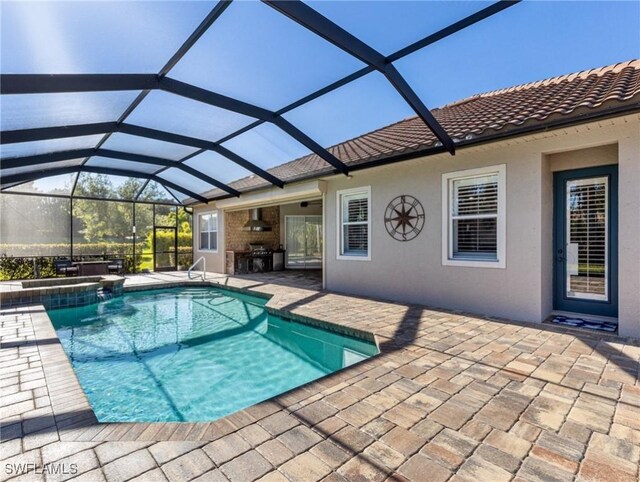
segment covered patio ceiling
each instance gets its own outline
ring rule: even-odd
[[[270,173],[269,169],[312,151],[337,173],[347,175],[350,168],[307,133],[293,123],[298,109],[364,78],[392,91],[408,112],[416,114],[435,135],[445,150],[454,155],[455,143],[393,63],[514,5],[520,0],[502,0],[492,4],[472,2],[474,11],[399,50],[365,43],[316,9],[300,1],[233,2],[224,0],[217,2],[195,29],[156,73],[138,73],[125,64],[118,74],[113,66],[122,63],[116,58],[99,65],[98,73],[87,73],[86,68],[42,72],[16,62],[4,61],[0,82],[2,123],[0,172],[2,191],[9,191],[22,184],[56,176],[75,175],[74,187],[81,172],[138,178],[162,185],[183,205],[241,195],[229,182],[248,176],[256,176],[281,189],[286,182]],[[267,37],[279,36],[289,49],[280,59],[273,45],[249,45],[246,54],[248,64],[242,72],[224,63],[224,44],[233,43],[236,37],[253,28]],[[165,18],[147,27],[167,28],[167,37],[185,37],[186,20]],[[260,88],[261,70],[267,69],[282,85],[277,89]],[[29,43],[30,28],[18,28],[14,41]],[[149,45],[149,57],[157,58],[168,45]],[[82,37],[71,32],[56,32],[76,40]],[[203,68],[210,56],[217,60]],[[148,64],[146,55],[139,65]],[[332,121],[318,117],[319,123]]]

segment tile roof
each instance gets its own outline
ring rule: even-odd
[[[501,132],[517,134],[530,126],[544,127],[557,120],[571,121],[576,120],[586,114],[607,110],[613,107],[637,103],[640,108],[640,60],[630,61],[476,95],[432,110],[433,114],[456,142],[464,141],[470,143],[483,140]],[[327,149],[350,167],[414,152],[418,155],[440,145],[434,135],[418,117],[412,117],[339,144]],[[314,153],[270,169],[269,172],[287,182],[332,173],[333,169]],[[262,179],[252,175],[229,184],[238,190],[243,191],[270,186]],[[218,189],[207,193],[208,197],[225,194]]]

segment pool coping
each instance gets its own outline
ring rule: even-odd
[[[342,369],[313,380],[250,406],[210,422],[102,422],[98,420],[48,315],[43,304],[9,308],[9,310],[21,310],[31,315],[36,344],[39,351],[53,414],[61,441],[213,441],[247,426],[279,410],[280,405],[278,399],[297,397],[308,397],[312,391],[319,393],[327,388],[325,383],[338,384],[345,377],[353,376],[352,372],[360,366],[381,355],[382,351],[374,333],[320,320],[265,306],[268,312],[303,323],[374,342],[378,350],[378,354]],[[125,288],[125,292],[131,292],[191,286],[198,286],[219,288],[269,299],[268,303],[277,300],[278,294],[265,293],[252,289],[224,286],[213,281],[193,280],[135,285]]]
[[[142,284],[134,286],[124,287],[124,293],[151,290],[167,289],[191,286],[196,286],[211,287],[261,298],[268,300],[264,307],[269,313],[279,316],[287,320],[298,322],[344,335],[360,339],[369,342],[375,343],[379,351],[380,348],[378,341],[372,332],[351,327],[328,321],[302,315],[278,308],[275,308],[269,304],[277,305],[281,295],[271,293],[267,293],[248,288],[242,288],[220,283],[212,280],[208,281],[197,280],[189,281],[186,280],[182,281]]]

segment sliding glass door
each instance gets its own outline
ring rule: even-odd
[[[285,216],[286,245],[286,268],[311,269],[320,269],[322,266],[322,252],[323,248],[322,227],[322,216]]]

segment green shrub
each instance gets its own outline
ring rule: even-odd
[[[0,281],[22,279],[31,279],[35,277],[36,269],[40,278],[52,277],[55,276],[55,270],[53,262],[53,258],[41,257],[30,258],[10,257],[3,255],[0,258]]]
[[[70,246],[65,244],[48,244],[14,245],[2,244],[0,250],[0,281],[23,279],[32,279],[36,277],[36,269],[39,278],[55,277],[55,270],[53,261],[56,257],[33,256],[33,253],[69,253]],[[74,245],[74,258],[81,256],[95,256],[100,259],[104,257],[111,258],[124,257],[124,267],[126,273],[140,272],[143,268],[153,269],[153,251],[144,243],[137,243],[135,259],[133,255],[133,247],[131,243],[103,243],[84,243]],[[190,233],[179,233],[179,243],[184,245],[178,245],[178,266],[182,267],[191,266],[193,259]],[[158,232],[158,250],[174,251],[173,234]],[[172,254],[170,258],[171,264],[176,262]],[[68,257],[68,255],[61,254],[60,258]],[[13,256],[8,256],[6,252],[11,252]]]

